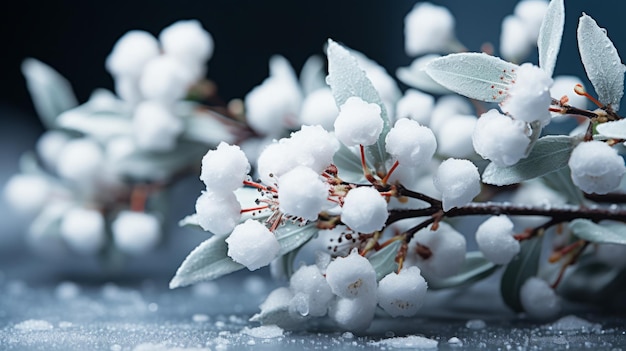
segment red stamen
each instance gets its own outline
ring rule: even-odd
[[[382,183],[386,185],[391,175],[399,165],[399,161],[396,160],[389,171],[388,172],[386,176],[382,179]]]
[[[576,84],[575,88],[574,89],[575,93],[581,96],[584,96],[590,100],[599,107],[601,108],[605,106],[602,104],[595,98],[586,92],[581,84]]]
[[[261,206],[249,208],[243,209],[239,212],[242,213],[253,212],[259,210],[261,210],[269,208],[269,205],[264,205],[266,206]]]

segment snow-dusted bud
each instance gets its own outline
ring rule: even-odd
[[[94,254],[102,248],[105,242],[105,221],[103,215],[99,212],[95,210],[82,208],[74,208],[67,211],[62,218],[60,225],[60,232],[61,236],[74,251],[83,254]]]
[[[21,215],[30,216],[34,215],[41,210],[48,200],[51,190],[51,184],[45,177],[33,174],[17,174],[10,177],[5,186],[3,194],[6,202]]]
[[[90,184],[98,175],[101,169],[104,153],[100,146],[94,140],[87,138],[80,138],[69,141],[63,148],[60,153],[57,165],[57,171],[60,176],[64,178],[79,184]]]
[[[480,193],[480,176],[476,167],[472,162],[462,159],[446,159],[439,167],[433,180],[434,187],[442,194],[443,208],[445,212],[452,208],[462,206],[470,202],[474,197]]]
[[[302,315],[317,317],[326,315],[330,302],[334,296],[328,283],[316,265],[302,266],[290,277],[290,287],[296,298],[299,296],[300,307],[295,309]]]
[[[123,35],[115,44],[112,51],[106,59],[106,68],[114,76],[139,77],[147,62],[158,56],[160,52],[159,45],[156,39],[148,32],[137,30],[132,30]]]
[[[375,315],[376,307],[376,295],[366,297],[353,299],[347,298],[338,298],[331,305],[329,311],[329,317],[342,329],[359,332],[360,331],[365,331],[370,325]]]
[[[341,297],[352,299],[370,296],[376,296],[376,290],[377,286],[375,270],[369,260],[359,254],[355,248],[347,257],[338,257],[329,264],[326,270],[326,279],[333,293]]]
[[[527,126],[524,122],[513,119],[505,115],[501,114],[495,109],[492,109],[481,115],[477,122],[473,132],[472,139],[474,150],[485,159],[490,160],[500,167],[513,165],[521,159],[525,157],[526,150],[529,146],[530,140],[528,136]]]
[[[568,164],[571,170],[571,177],[575,185],[585,192],[590,193],[605,194],[616,189],[619,185],[626,171],[623,158],[619,155],[615,149],[600,141],[590,141],[581,143],[575,147],[570,157]]]
[[[141,149],[148,151],[154,151],[158,152],[169,151],[176,147],[178,137],[184,128],[183,121],[172,113],[167,106],[157,101],[152,101],[148,100],[140,103],[136,108],[133,117],[133,133],[136,144]]]
[[[128,211],[123,211],[118,214],[111,226],[114,244],[123,252],[133,255],[141,254],[147,252],[155,247],[159,241],[161,236],[161,228],[159,220],[153,215],[147,213]]]
[[[432,225],[417,232],[409,244],[409,249],[412,254],[417,253],[413,258],[418,266],[425,275],[440,278],[444,278],[456,274],[460,269],[465,261],[466,245],[466,241],[464,237],[452,227],[446,223],[440,222],[439,227],[436,231],[431,230]],[[427,248],[420,250],[419,246]]]
[[[220,193],[231,192],[243,186],[243,182],[247,177],[251,167],[249,162],[243,151],[236,145],[230,145],[222,141],[215,150],[209,150],[202,159],[202,168],[200,178],[203,181],[207,188],[216,193]]]
[[[404,118],[397,121],[392,129],[390,130],[385,139],[385,143],[386,151],[397,159],[401,164],[411,167],[416,167],[430,162],[437,148],[437,141],[433,133],[428,127],[422,126],[416,121]]]
[[[410,56],[416,56],[427,53],[449,52],[451,43],[455,38],[454,30],[455,28],[455,20],[453,16],[447,8],[425,2],[416,4],[409,14],[405,18],[404,22],[405,44],[406,53]]]
[[[183,62],[194,64],[202,64],[209,60],[213,54],[214,44],[212,37],[202,26],[198,20],[180,20],[163,29],[159,35],[159,40],[162,46],[164,53],[175,57]]]
[[[543,0],[525,0],[518,2],[514,10],[514,15],[518,17],[523,22],[525,27],[524,30],[527,34],[529,42],[536,44],[539,34],[540,28],[548,7],[549,1]]]
[[[445,157],[462,158],[468,158],[475,155],[472,146],[472,133],[477,122],[477,117],[473,115],[455,114],[447,117],[440,125],[436,133],[438,144],[437,153]]]
[[[147,63],[144,69],[139,82],[139,87],[142,94],[146,99],[155,100],[165,103],[171,103],[184,97],[194,80],[193,72],[182,63],[173,57],[166,55],[161,55]]]
[[[313,221],[317,219],[319,214],[327,203],[328,194],[329,188],[328,184],[321,179],[319,174],[307,167],[299,166],[278,178],[278,194],[279,208],[283,213]]]
[[[559,313],[561,308],[559,299],[554,290],[550,287],[546,281],[536,277],[530,277],[522,286],[520,292],[520,298],[523,309],[527,313],[529,317],[537,319],[547,319],[555,317]]]
[[[341,215],[342,222],[355,231],[362,233],[371,233],[382,229],[388,217],[387,204],[385,200],[376,189],[365,186],[360,188],[351,189],[345,197]]]
[[[551,102],[550,89],[553,83],[552,78],[542,69],[529,63],[525,63],[517,68],[513,81],[509,86],[505,100],[501,104],[501,109],[512,116],[513,118],[528,122],[540,121],[544,125],[550,122],[551,115],[549,109]]]
[[[507,216],[503,215],[499,216],[492,216],[478,227],[476,234],[476,240],[480,250],[488,260],[496,264],[507,264],[520,252],[520,244],[513,236],[513,224]]]
[[[37,154],[45,166],[51,169],[55,169],[60,152],[70,139],[69,135],[64,132],[56,130],[46,131],[38,140],[36,146]]]
[[[286,140],[288,139],[282,139],[269,145],[261,152],[257,161],[258,174],[262,182],[269,185],[273,185],[277,182],[277,178],[281,176],[298,165],[297,160],[293,157],[294,151],[290,144]]]
[[[524,21],[520,18],[513,15],[509,15],[504,18],[502,25],[500,36],[500,55],[506,60],[513,62],[520,62],[528,56],[535,43],[529,40],[529,36],[525,29],[526,29]]]
[[[334,124],[335,132],[338,139],[347,146],[370,145],[375,144],[383,128],[384,123],[381,114],[381,110],[380,106],[374,103],[369,103],[358,97],[350,97],[339,107],[340,111]]]
[[[233,192],[217,193],[209,190],[202,193],[197,199],[195,207],[199,225],[205,230],[217,235],[225,235],[229,233],[235,228],[241,217],[241,206]]]
[[[399,273],[393,272],[387,275],[380,280],[378,288],[378,305],[393,317],[403,316],[408,317],[414,316],[422,306],[427,290],[427,284],[425,280],[421,275],[420,269],[416,266],[412,266],[407,268],[402,269]]]
[[[325,130],[332,131],[334,128],[334,122],[338,115],[339,111],[330,88],[320,88],[307,95],[303,103],[300,115],[300,123],[304,125],[321,125]]]
[[[319,173],[323,172],[333,161],[333,156],[340,149],[340,144],[336,137],[318,125],[313,126],[303,125],[300,130],[291,134],[289,143],[295,153],[295,157],[298,161],[298,164],[308,167]]]
[[[402,98],[398,100],[396,107],[396,120],[400,120],[402,118],[409,118],[416,121],[422,125],[429,125],[432,112],[434,108],[435,101],[433,96],[414,89],[408,89]]]
[[[237,262],[245,266],[251,271],[270,264],[271,261],[276,258],[280,251],[280,244],[272,232],[259,222],[253,219],[249,219],[243,223],[236,226],[232,233],[226,240],[228,247],[228,256]]]

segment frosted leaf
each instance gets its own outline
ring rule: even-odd
[[[283,213],[313,221],[317,219],[319,214],[327,203],[327,199],[329,194],[329,185],[321,179],[319,174],[309,168],[303,166],[299,166],[281,176],[278,180],[278,194],[279,208]]]
[[[236,145],[228,145],[227,143],[221,142],[215,150],[209,150],[204,156],[202,160],[202,168],[200,178],[209,189],[214,192],[230,192],[242,187],[245,180],[251,167],[249,162],[243,151]]]
[[[597,94],[600,102],[611,106],[614,111],[618,111],[623,94],[624,88],[624,75],[626,68],[622,63],[618,53],[614,45],[608,37],[605,30],[599,27],[595,20],[589,16],[583,13],[579,20],[577,35],[579,49],[582,61],[589,79],[592,83]]]
[[[441,57],[440,55],[432,54],[422,56],[414,60],[409,67],[401,67],[397,69],[396,74],[397,78],[403,83],[407,85],[429,93],[442,95],[451,93],[451,91],[433,80],[423,69],[429,62],[437,58]]]
[[[362,233],[371,233],[383,228],[388,217],[387,204],[385,200],[376,189],[369,187],[358,187],[360,188],[351,189],[345,197],[341,215],[341,221],[353,230]]]
[[[435,187],[442,193],[443,209],[445,212],[452,208],[462,206],[472,201],[473,198],[480,193],[480,176],[476,167],[473,163],[467,160],[459,159],[446,159],[439,167],[433,180]]]
[[[568,163],[571,170],[571,176],[575,185],[585,192],[590,193],[605,194],[616,189],[619,185],[626,171],[623,158],[619,155],[615,149],[600,141],[591,141],[582,143],[575,147],[572,153]]]
[[[159,220],[152,214],[128,211],[122,211],[117,215],[116,219],[112,222],[111,227],[114,243],[121,251],[130,254],[135,255],[144,253],[154,248],[158,243],[161,237],[161,228]]]
[[[539,65],[549,76],[553,75],[555,65],[560,48],[565,19],[564,0],[551,0],[545,12],[538,35],[537,42],[539,57]]]
[[[278,241],[272,232],[259,222],[249,218],[247,221],[241,224],[237,225],[231,234],[226,240],[228,247],[228,256],[232,258],[235,262],[242,264],[252,271],[267,265],[279,254],[281,247]]]
[[[502,215],[500,216],[493,216],[481,224],[476,231],[476,241],[481,251],[487,259],[496,264],[508,264],[520,250],[520,245],[518,241],[513,238],[513,224],[507,216]]]
[[[530,277],[521,287],[520,295],[521,303],[525,312],[532,318],[539,319],[547,319],[555,317],[559,312],[561,308],[559,298],[551,287],[543,280],[536,277]]]
[[[225,235],[229,233],[235,228],[241,217],[241,206],[234,193],[230,192],[224,193],[218,193],[208,190],[201,194],[196,201],[195,207],[196,211],[198,224],[205,230],[217,235]]]
[[[596,129],[599,134],[605,137],[609,138],[622,139],[626,139],[626,119],[621,119],[617,121],[611,121],[597,125]]]
[[[105,223],[103,215],[98,211],[90,209],[78,208],[74,208],[65,213],[60,224],[60,234],[69,246],[75,251],[82,254],[93,254],[99,251],[104,245],[106,240],[105,233]]]

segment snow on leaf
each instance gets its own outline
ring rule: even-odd
[[[520,299],[520,291],[522,286],[529,278],[537,275],[539,264],[539,260],[541,252],[542,238],[536,237],[522,242],[520,253],[510,262],[502,275],[500,289],[504,302],[512,309],[517,312],[524,311]]]
[[[604,104],[610,105],[615,111],[619,110],[620,101],[623,95],[624,85],[624,75],[626,68],[622,63],[618,53],[614,45],[608,37],[605,29],[599,27],[595,20],[589,16],[583,13],[579,20],[577,35],[579,50],[584,67],[588,77],[598,95],[598,100]]]
[[[425,68],[426,73],[438,83],[451,90],[467,97],[488,102],[499,102],[503,100],[506,94],[504,93],[508,87],[509,83],[506,77],[515,71],[518,66],[514,64],[493,56],[481,53],[459,53],[457,54],[451,54],[431,61]]]
[[[622,119],[617,121],[612,121],[596,125],[596,130],[601,136],[609,138],[622,139],[626,139],[626,119]]]
[[[527,158],[521,160],[512,166],[500,167],[492,163],[487,166],[482,176],[482,181],[485,183],[499,186],[519,183],[523,181],[535,178],[558,170],[567,166],[569,158],[576,144],[576,139],[572,137],[559,135],[560,136],[547,136],[539,139],[534,146]]]
[[[577,219],[569,223],[569,226],[573,234],[579,238],[595,243],[602,244],[617,244],[626,245],[626,225],[622,223],[598,224],[586,219]]]
[[[549,4],[540,29],[538,40],[539,66],[550,76],[552,76],[555,68],[557,58],[560,48],[565,20],[565,15],[564,0],[552,0]]]

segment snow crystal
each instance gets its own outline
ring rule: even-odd
[[[452,346],[463,346],[463,342],[457,337],[452,337],[448,340],[448,344],[450,344]]]
[[[413,335],[411,335],[404,337],[398,337],[380,340],[380,341],[370,343],[371,345],[380,346],[387,346],[393,348],[403,348],[426,349],[430,349],[437,348],[438,342],[435,340],[430,339],[425,337]]]
[[[483,329],[486,327],[486,323],[483,320],[479,319],[471,319],[473,320],[468,320],[466,323],[466,328],[476,330]]]
[[[284,330],[276,325],[265,325],[260,327],[251,328],[245,327],[241,332],[244,334],[257,338],[267,339],[283,337],[284,335]]]
[[[26,332],[37,331],[41,331],[50,330],[54,328],[50,322],[43,320],[30,319],[19,323],[14,326],[15,329]]]

